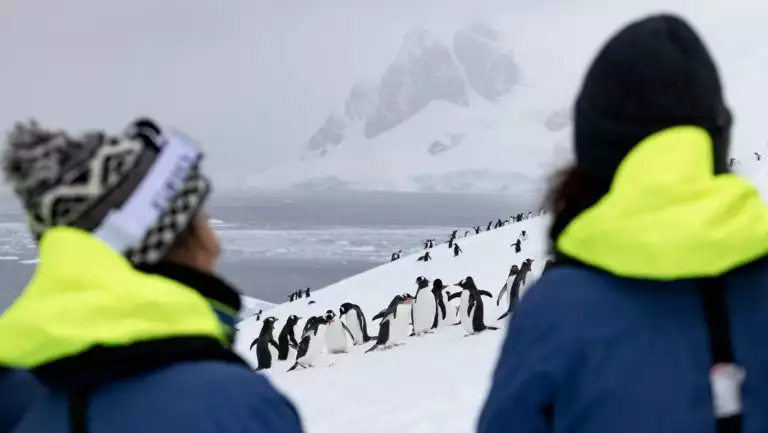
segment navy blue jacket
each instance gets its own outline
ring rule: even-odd
[[[732,174],[713,174],[711,139],[706,131],[695,127],[676,127],[652,135],[637,145],[621,164],[607,195],[568,223],[553,245],[562,261],[549,269],[522,299],[510,323],[489,396],[479,420],[479,433],[534,432],[605,433],[715,433],[716,419],[710,375],[714,361],[709,329],[713,321],[706,321],[702,295],[723,289],[725,311],[735,363],[747,371],[740,390],[743,433],[768,432],[768,210],[754,186]],[[701,281],[718,281],[719,289]]]
[[[14,427],[23,417],[30,408],[33,405],[44,396],[45,391],[43,386],[28,372],[21,370],[13,370],[0,367],[0,403],[0,433],[6,433],[12,431]]]
[[[658,433],[689,432],[714,433],[715,426],[708,377],[711,359],[707,330],[696,285],[689,281],[664,283],[626,280],[585,268],[557,265],[547,272],[526,294],[511,321],[488,399],[479,422],[479,433],[511,432]],[[763,262],[732,273],[725,279],[731,288],[727,294],[736,359],[748,370],[743,396],[745,432],[766,432],[768,424],[768,344],[764,334],[768,327],[768,263]]]
[[[151,373],[127,379],[99,387],[88,399],[87,416],[87,432],[92,433],[167,433],[174,432],[197,433],[301,433],[302,429],[297,413],[291,404],[270,385],[266,379],[243,365],[212,361],[196,361],[175,364]],[[15,432],[20,433],[77,433],[70,430],[67,392],[55,390],[31,411]]]

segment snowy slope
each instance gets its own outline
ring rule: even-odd
[[[385,352],[362,353],[371,343],[351,348],[349,353],[340,355],[323,355],[316,368],[286,373],[292,362],[279,363],[265,374],[297,404],[308,433],[396,432],[409,433],[466,433],[471,432],[488,386],[504,331],[489,331],[465,338],[462,326],[448,326],[426,336],[409,338],[405,345]],[[432,249],[433,262],[416,263],[416,254],[339,282],[313,294],[314,305],[307,305],[307,299],[276,306],[268,313],[284,321],[291,314],[307,317],[324,313],[328,308],[337,312],[340,304],[348,301],[360,305],[368,320],[369,334],[376,335],[378,325],[370,320],[375,313],[386,307],[393,296],[404,292],[415,293],[415,280],[420,274],[430,279],[441,278],[447,284],[454,283],[469,275],[473,276],[479,288],[490,291],[495,299],[484,298],[486,307],[486,324],[496,324],[496,319],[504,310],[504,305],[496,307],[495,298],[506,279],[510,266],[530,257],[536,259],[528,284],[540,274],[545,258],[545,236],[547,223],[544,218],[535,218],[458,241],[465,254],[455,258],[445,244],[439,245]],[[256,365],[256,354],[247,348],[260,330],[261,323],[252,318],[240,323],[236,348],[251,364]],[[522,230],[528,231],[529,237],[519,255],[510,247]],[[298,334],[303,326],[302,320],[296,328]],[[275,338],[282,327],[278,322]]]

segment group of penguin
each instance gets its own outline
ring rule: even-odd
[[[426,278],[420,275],[416,280],[417,287],[415,296],[408,293],[396,295],[385,309],[377,313],[371,320],[379,321],[379,330],[374,343],[365,353],[377,350],[388,350],[400,345],[409,336],[420,336],[433,332],[442,325],[452,326],[462,324],[467,336],[498,328],[484,324],[484,310],[483,297],[494,298],[490,292],[478,289],[473,278],[469,276],[455,284],[445,286],[440,278],[431,282]],[[325,347],[330,354],[347,353],[349,340],[356,346],[375,340],[368,333],[365,315],[359,306],[348,301],[340,305],[338,317],[333,310],[328,310],[322,315],[309,317],[304,326],[298,341],[295,336],[295,327],[302,318],[295,315],[290,315],[275,341],[273,334],[278,318],[270,317],[265,319],[258,337],[252,342],[250,349],[256,348],[258,363],[257,371],[272,368],[274,356],[281,361],[287,361],[292,349],[296,350],[295,362],[289,370],[312,367]],[[507,292],[510,306],[500,320],[507,316],[517,301],[520,286],[525,284],[525,276],[533,261],[528,258],[518,270],[515,265],[497,298],[497,306]],[[450,287],[460,287],[461,291],[449,292]],[[450,302],[459,298],[458,306]]]

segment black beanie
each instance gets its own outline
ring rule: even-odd
[[[653,133],[677,125],[694,125],[702,127],[708,131],[714,142],[715,173],[727,172],[728,139],[731,121],[730,113],[725,106],[719,76],[713,61],[703,43],[691,27],[680,18],[668,15],[657,15],[630,24],[611,39],[598,54],[587,74],[575,106],[575,149],[577,164],[581,169],[597,178],[610,181],[622,160],[635,145]]]

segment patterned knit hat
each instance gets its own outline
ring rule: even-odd
[[[48,228],[61,225],[79,228],[92,232],[98,229],[109,214],[124,205],[150,171],[162,150],[164,134],[159,126],[151,120],[141,119],[132,123],[121,136],[112,136],[100,131],[87,132],[76,137],[65,132],[42,129],[35,121],[17,124],[8,136],[3,161],[3,169],[6,179],[20,199],[27,212],[31,232],[39,240]],[[210,190],[210,181],[200,173],[198,158],[191,167],[179,186],[171,191],[173,195],[164,203],[159,215],[141,241],[133,243],[121,251],[134,264],[153,264],[163,259],[200,209]]]

